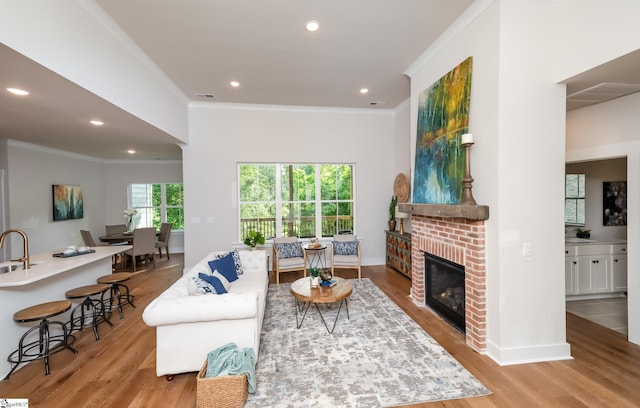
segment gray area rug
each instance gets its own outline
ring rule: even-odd
[[[315,308],[311,307],[300,330],[296,328],[295,307],[289,284],[269,285],[258,363],[256,368],[257,392],[249,395],[246,407],[390,407],[432,401],[487,395],[491,392],[453,358],[373,283],[368,278],[361,281],[350,280],[354,288],[348,303],[349,319],[343,307],[333,334],[328,333]],[[338,309],[336,305],[327,310],[321,309],[331,327]]]

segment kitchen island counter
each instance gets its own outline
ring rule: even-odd
[[[31,268],[24,270],[20,265],[20,269],[0,274],[0,288],[26,285],[61,274],[106,258],[111,258],[112,256],[132,248],[130,245],[123,246],[104,246],[92,248],[96,252],[63,258],[53,256],[54,253],[62,252],[62,250],[58,251],[30,256]],[[17,262],[11,262],[15,264],[22,264]]]
[[[31,268],[26,270],[20,269],[0,274],[0,334],[0,379],[4,378],[12,368],[6,358],[17,348],[20,337],[38,322],[18,323],[13,320],[13,314],[24,308],[51,301],[64,300],[66,291],[85,285],[95,284],[98,277],[112,273],[112,256],[132,248],[128,245],[122,246],[106,246],[94,247],[95,253],[90,253],[64,258],[54,257],[53,254],[62,251],[56,251],[30,256],[30,262],[35,265]],[[69,319],[70,310],[52,319],[65,322]],[[68,359],[74,359],[73,353],[62,353],[59,357],[64,355]],[[92,330],[84,331],[92,336]],[[105,326],[101,325],[101,330],[106,330]],[[52,330],[52,335],[59,334]],[[52,365],[52,370],[57,369]],[[78,304],[74,300],[74,306]]]

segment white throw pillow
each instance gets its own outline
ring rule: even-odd
[[[229,291],[230,286],[230,282],[220,273],[216,270],[215,269],[211,275],[219,279],[222,284],[227,292]]]

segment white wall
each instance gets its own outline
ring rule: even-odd
[[[604,209],[603,200],[603,182],[618,181],[626,181],[627,177],[626,157],[617,159],[598,160],[569,164],[566,165],[566,174],[573,174],[581,173],[585,175],[585,221],[586,227],[582,227],[591,231],[591,239],[598,240],[623,239],[627,238],[627,226],[607,226],[603,225],[603,213]],[[565,235],[568,237],[576,237],[576,227],[567,227]]]
[[[123,223],[122,211],[127,208],[127,185],[131,182],[182,182],[181,162],[136,162],[132,163],[110,162],[21,142],[3,139],[2,147],[7,151],[6,160],[0,159],[0,169],[6,169],[5,182],[7,186],[6,209],[9,222],[5,229],[14,228],[24,229],[29,238],[30,254],[36,254],[61,249],[69,245],[83,245],[80,229],[90,230],[96,242],[98,236],[105,234],[105,225]],[[84,209],[84,218],[78,220],[52,221],[52,184],[80,185],[83,189]],[[181,232],[173,232],[170,241],[170,252],[183,252],[183,240]],[[11,239],[12,258],[22,256],[22,241],[16,234],[12,234]]]
[[[9,0],[3,1],[0,16],[0,42],[121,108],[183,141],[188,141],[187,116],[187,99],[139,49],[132,40],[122,34],[121,29],[92,1],[58,1],[36,0],[32,1]]]
[[[473,192],[477,203],[490,206],[490,217],[487,223],[487,309],[487,354],[502,364],[569,358],[569,348],[565,338],[564,283],[562,249],[564,149],[564,87],[556,85],[550,80],[553,69],[549,46],[554,38],[551,31],[539,30],[554,21],[551,1],[547,3],[519,0],[476,3],[475,16],[464,15],[444,37],[447,44],[437,44],[425,53],[421,66],[415,66],[412,75],[412,123],[416,123],[418,94],[469,56],[473,57],[470,128],[476,142],[471,151],[471,172],[475,180]],[[533,257],[523,257],[522,248],[525,243],[532,243]],[[546,198],[558,197],[557,201],[540,199],[542,191]],[[415,144],[415,129],[411,137]]]
[[[640,138],[637,133],[640,123],[637,113],[640,106],[640,92],[631,95],[568,112],[567,116],[566,153],[566,162],[573,162],[620,157],[627,157],[627,194],[629,211],[627,221],[628,273],[628,309],[629,341],[640,345],[640,216],[635,209],[639,208],[640,196]]]
[[[396,170],[396,148],[394,111],[295,108],[291,107],[228,105],[197,103],[190,107],[190,142],[183,150],[183,171],[185,187],[185,267],[189,267],[212,250],[229,248],[239,240],[236,175],[238,162],[305,162],[356,163],[356,233],[363,241],[363,264],[384,264],[385,237],[388,203],[393,191],[393,181]]]
[[[7,228],[19,228],[24,230],[29,238],[30,254],[36,254],[61,249],[71,245],[83,245],[80,234],[80,229],[89,229],[95,236],[101,226],[104,230],[105,196],[104,168],[102,163],[94,159],[45,148],[30,144],[9,140],[8,145],[7,179],[9,187],[8,212],[10,223]],[[84,218],[78,220],[52,221],[52,184],[80,185],[83,189],[84,209]],[[16,234],[12,234],[12,257],[22,256],[22,241]]]
[[[554,76],[559,81],[564,80],[609,61],[636,50],[640,47],[640,27],[637,23],[640,16],[640,3],[636,0],[609,0],[605,2],[600,0],[562,0],[553,2],[554,26],[540,25],[547,30],[551,30],[555,33],[548,45],[554,52],[555,69]],[[525,45],[522,53],[528,52]]]
[[[395,161],[396,174],[403,173],[408,179],[412,179],[411,171],[413,164],[413,157],[411,154],[412,149],[411,138],[411,109],[410,98],[395,109],[395,140],[396,144]],[[411,233],[411,223],[410,218],[404,219],[404,229],[406,233]],[[412,192],[410,191],[408,202],[411,202],[411,196]],[[399,229],[399,220],[396,228]]]
[[[124,223],[123,211],[128,208],[127,202],[127,191],[129,183],[182,183],[182,161],[110,161],[105,164],[105,189],[107,193],[105,197],[105,225]],[[182,231],[172,230],[169,242],[169,253],[184,253],[184,235]],[[103,224],[101,234],[105,233]]]

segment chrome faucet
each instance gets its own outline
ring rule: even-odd
[[[28,239],[27,235],[23,230],[19,229],[10,229],[3,232],[0,236],[0,248],[2,248],[6,236],[13,232],[17,233],[21,235],[23,239],[23,257],[18,259],[12,260],[10,261],[22,262],[25,270],[30,268],[30,263],[28,247]]]

